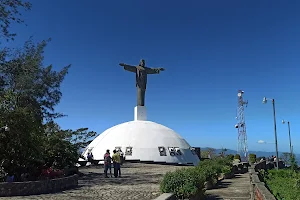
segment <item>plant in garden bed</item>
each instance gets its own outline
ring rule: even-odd
[[[251,163],[255,163],[256,161],[256,154],[249,154],[249,162]]]
[[[265,171],[263,170],[259,172],[260,178],[264,181],[271,192],[277,199],[299,199],[300,193],[300,175],[299,173],[289,169],[282,169],[278,170],[273,170]]]
[[[219,172],[218,174],[217,171],[213,166],[207,165],[205,166],[199,167],[198,165],[197,170],[197,171],[200,175],[201,173],[205,179],[205,185],[206,189],[210,189],[214,187],[216,184],[219,176]]]
[[[232,171],[232,167],[230,166],[225,165],[225,167],[224,165],[222,169],[222,173],[224,177],[225,178],[231,178],[233,175]]]
[[[232,154],[228,154],[226,157],[228,160],[233,161],[234,159],[234,155]]]
[[[163,179],[160,184],[160,190],[164,193],[174,193],[178,199],[188,198],[192,197],[196,195],[204,196],[205,188],[204,190],[204,185],[205,177],[194,168],[187,168],[183,169],[180,169],[173,172],[170,172],[166,173]]]
[[[237,160],[241,161],[241,158],[239,154],[237,154],[234,156],[234,160]]]
[[[213,188],[216,184],[218,180],[224,169],[222,168],[226,167],[231,170],[227,170],[231,172],[232,161],[228,160],[230,159],[217,157],[216,158],[207,160],[200,162],[198,166],[197,167],[198,171],[204,175],[205,176],[206,184],[206,188],[209,189]]]

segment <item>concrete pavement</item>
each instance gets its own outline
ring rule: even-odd
[[[209,200],[217,199],[219,200],[223,199],[224,200],[248,200],[251,198],[250,195],[250,185],[251,187],[250,181],[250,177],[249,173],[244,173],[246,174],[237,174],[236,173],[235,178],[222,180],[220,184],[214,189],[208,190],[206,191],[207,197],[206,199]]]

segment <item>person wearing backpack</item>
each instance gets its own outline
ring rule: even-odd
[[[110,171],[110,175],[112,178],[111,167],[111,161],[112,159],[110,155],[110,150],[107,150],[104,156],[104,170],[105,178],[108,178],[107,174],[108,168]]]

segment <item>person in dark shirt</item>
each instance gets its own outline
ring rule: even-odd
[[[107,174],[108,168],[110,171],[110,175],[112,178],[111,167],[111,161],[112,159],[110,155],[110,150],[107,150],[104,156],[104,170],[105,178],[108,178]]]

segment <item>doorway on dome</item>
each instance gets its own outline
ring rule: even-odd
[[[195,148],[193,148],[191,147],[190,149],[193,155],[197,155],[196,154]]]
[[[125,155],[127,156],[131,156],[132,154],[132,147],[126,147],[126,150]]]
[[[168,148],[170,155],[171,156],[175,156],[176,154],[174,147],[168,147]]]
[[[179,147],[174,147],[175,151],[177,155],[182,155],[182,153]]]
[[[166,151],[165,147],[159,146],[158,149],[161,157],[162,156],[168,156],[166,155]]]

